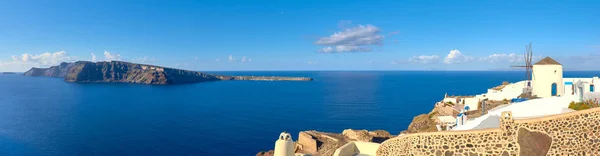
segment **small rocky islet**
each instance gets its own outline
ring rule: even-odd
[[[273,81],[312,81],[312,78],[304,77],[288,77],[266,76],[231,76],[210,74],[201,72],[150,65],[133,63],[121,61],[98,62],[80,61],[69,63],[64,62],[56,66],[52,66],[47,68],[32,68],[24,73],[25,76],[39,76],[63,78],[67,82],[90,83],[131,83],[157,85],[180,84],[195,83],[212,81],[233,80]]]

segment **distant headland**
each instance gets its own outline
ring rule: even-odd
[[[100,62],[78,61],[77,62],[69,63],[64,62],[59,65],[46,68],[32,68],[24,73],[25,76],[40,76],[64,78],[65,81],[70,82],[110,83],[125,83],[148,84],[154,85],[177,84],[194,83],[211,81],[230,80],[243,80],[266,81],[312,81],[312,78],[304,77],[287,77],[265,76],[235,76],[217,75],[194,71],[163,67],[152,65],[140,64],[121,61]]]
[[[0,72],[0,74],[18,74],[15,72]]]

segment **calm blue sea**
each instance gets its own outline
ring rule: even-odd
[[[383,129],[395,134],[405,129],[415,115],[429,112],[435,102],[441,100],[445,92],[452,95],[463,95],[483,93],[486,89],[500,84],[505,80],[513,82],[524,78],[524,72],[488,72],[394,71],[313,71],[309,72],[212,72],[217,74],[250,75],[304,76],[315,78],[310,82],[225,81],[181,85],[159,86],[128,84],[87,84],[67,83],[58,78],[38,77],[28,77],[17,75],[0,75],[0,155],[41,155],[45,156],[100,155],[215,155],[251,156],[262,150],[271,150],[280,132],[289,130],[296,140],[298,131],[314,130],[338,133],[347,128],[372,130]],[[589,77],[600,74],[600,72],[565,72],[565,77]]]

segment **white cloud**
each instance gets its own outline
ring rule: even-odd
[[[524,60],[523,56],[519,55],[517,55],[514,53],[510,53],[508,54],[493,54],[486,57],[482,57],[478,59],[481,61],[484,61],[492,63],[503,62],[511,62],[509,63],[521,62]]]
[[[196,55],[195,60],[199,60],[199,59]]]
[[[150,58],[146,56],[138,58],[136,58],[132,60],[132,62],[141,63],[152,63],[156,61],[157,60],[153,57],[154,58]]]
[[[91,53],[91,60],[89,61],[96,62],[96,55],[93,53]]]
[[[43,66],[55,65],[65,61],[70,61],[71,57],[67,55],[68,54],[64,51],[61,51],[52,53],[47,52],[40,54],[33,55],[26,53],[21,55],[20,59],[14,56],[13,55],[13,60],[16,60],[17,62],[26,63],[30,63],[37,64]]]
[[[399,34],[399,31],[392,31],[394,32],[390,32],[388,35],[388,37],[389,37]]]
[[[228,61],[231,62],[236,62],[247,63],[252,61],[251,58],[245,57],[247,56],[242,56],[239,60],[234,57],[233,55],[229,55],[228,57]],[[221,59],[216,59],[216,62],[219,62],[220,60]]]
[[[216,61],[214,62],[220,62],[220,59],[218,58],[214,60]]]
[[[46,67],[59,64],[63,62],[73,61],[72,57],[68,55],[65,51],[52,52],[54,53],[47,52],[33,55],[28,53],[21,54],[20,56],[11,56],[11,61],[0,61],[0,70],[5,71],[22,71],[27,70],[32,67]]]
[[[335,46],[335,48],[330,46],[324,48],[320,50],[319,51],[319,52],[328,53],[336,52],[340,53],[345,52],[366,52],[371,51],[371,48],[359,46],[349,46],[343,45],[341,46]]]
[[[371,48],[365,47],[372,45],[380,45],[385,37],[379,34],[380,30],[376,27],[371,25],[362,26],[364,25],[360,25],[352,28],[345,29],[344,31],[334,33],[334,34],[327,37],[322,37],[317,40],[314,44],[319,45],[328,46],[318,51],[321,52],[327,53],[336,52],[360,52],[371,51]]]
[[[318,64],[318,61],[308,61],[308,64],[315,65],[313,64]]]
[[[105,60],[110,61],[115,60],[120,61],[121,59],[121,58],[120,54],[111,54],[110,52],[106,51],[104,51]]]
[[[231,55],[229,55],[228,58],[229,61],[232,62],[236,62],[236,59]]]
[[[323,47],[320,51],[319,49],[319,52],[327,53],[329,53],[333,52],[333,48],[329,46],[324,48]]]
[[[449,64],[462,63],[467,62],[473,60],[473,57],[468,56],[464,55],[458,50],[454,49],[455,50],[451,50],[448,55],[444,58],[444,63]]]
[[[439,56],[435,55],[422,55],[420,56],[415,56],[411,58],[409,58],[409,62],[423,63],[424,64],[437,62],[439,60]]]

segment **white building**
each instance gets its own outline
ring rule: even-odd
[[[584,94],[589,93],[597,92],[596,89],[595,82],[600,82],[598,77],[588,78],[563,78],[563,72],[562,65],[548,56],[533,65],[532,83],[533,91],[532,93],[538,97],[549,97],[556,96],[573,95],[577,95],[582,98]]]
[[[600,81],[598,77],[594,77],[592,78],[563,78],[564,84],[564,94],[567,95],[580,95],[580,96],[586,93],[590,93],[597,92],[596,86],[595,83],[600,83]],[[576,85],[579,81],[581,84],[579,87]]]
[[[564,95],[563,74],[563,69],[561,64],[549,57],[546,57],[533,65],[532,80],[532,95],[543,98],[545,97],[560,96]]]
[[[468,106],[469,110],[478,110],[479,104],[479,103],[482,99],[481,97],[477,96],[451,96],[445,95],[444,99],[441,101],[445,103],[451,103],[461,107],[457,107],[456,109],[461,109],[465,107],[466,106]]]
[[[523,93],[524,87],[525,89],[528,81],[520,81],[518,82],[509,84],[496,87],[489,89],[488,90],[486,94],[477,95],[482,99],[487,99],[496,101],[500,101],[505,99],[509,100],[517,97]]]
[[[534,118],[574,111],[568,107],[571,102],[577,102],[588,99],[595,100],[600,99],[600,93],[595,83],[600,83],[599,77],[585,78],[563,78],[563,69],[561,64],[549,57],[546,57],[533,65],[533,70],[531,84],[518,85],[527,88],[531,85],[532,90],[532,94],[540,98],[522,102],[514,103],[502,106],[489,110],[488,114],[482,116],[469,121],[470,122],[451,130],[467,130],[474,129],[497,128],[500,120],[501,112],[507,111],[511,111],[514,118]],[[506,89],[506,85],[501,91],[494,91],[488,90],[487,94],[477,95],[491,97],[495,94],[510,95],[517,95],[511,98],[516,98],[524,90],[514,89]],[[527,81],[522,81],[514,84],[527,83]]]

